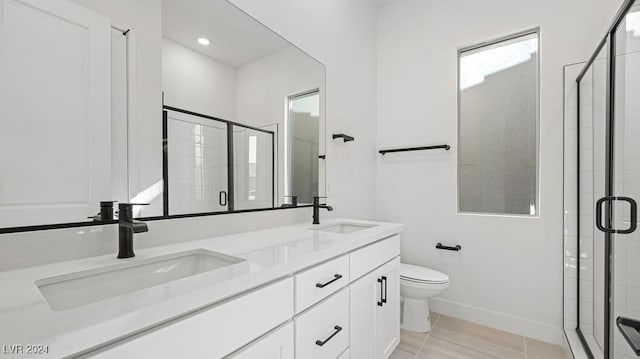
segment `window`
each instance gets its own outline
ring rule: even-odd
[[[539,89],[539,34],[536,30],[459,51],[458,96],[458,202],[460,212],[519,215],[535,215],[539,212],[537,206],[538,188],[538,155]]]

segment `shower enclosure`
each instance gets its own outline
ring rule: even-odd
[[[574,354],[582,352],[591,358],[640,358],[640,231],[636,231],[637,219],[637,200],[640,200],[640,1],[625,1],[606,35],[586,64],[567,66],[565,72],[565,235],[564,262],[565,266],[564,297],[565,329]]]
[[[163,106],[163,202],[164,215],[184,215],[227,212],[255,209],[274,208],[276,199],[275,179],[276,133],[270,130],[233,122],[169,106]]]

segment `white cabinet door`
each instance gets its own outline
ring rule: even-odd
[[[67,0],[0,0],[0,227],[76,221],[86,221],[86,217],[98,211],[99,200],[111,200],[111,141],[110,58],[111,45],[110,20],[105,17]]]
[[[375,340],[376,352],[375,358],[388,358],[399,343],[400,335],[400,322],[399,318],[400,302],[399,273],[399,257],[381,267],[376,272],[381,280],[383,298],[383,302],[382,306],[376,306],[376,336]]]
[[[381,285],[376,280],[379,276],[376,270],[355,282],[350,285],[350,347],[351,357],[359,359],[372,358],[376,358],[375,353],[376,348],[373,344],[376,338],[376,321],[377,303],[381,297]]]
[[[350,356],[355,359],[370,359],[388,358],[399,342],[400,331],[399,322],[399,257],[378,268],[350,285],[350,324],[351,328],[350,337]]]
[[[230,357],[234,359],[294,359],[294,327],[292,322],[284,327],[274,332],[235,355]]]

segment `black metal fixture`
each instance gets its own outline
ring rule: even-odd
[[[343,329],[343,328],[337,325],[335,326],[334,327],[334,332],[327,338],[323,341],[324,340],[317,340],[315,343],[316,345],[321,346],[325,345],[328,342]]]
[[[386,149],[377,151],[381,154],[384,155],[387,153],[401,152],[418,151],[424,150],[443,149],[448,151],[451,147],[448,145],[435,145],[433,146],[432,146],[410,147],[406,148]]]
[[[381,301],[382,301],[383,304],[387,303],[387,286],[388,286],[387,282],[387,278],[386,276],[382,276],[381,278],[383,282],[384,286],[384,295]]]
[[[226,206],[227,206],[228,202],[227,192],[223,190],[219,192],[219,205],[223,207]]]
[[[117,258],[121,259],[134,257],[135,255],[133,248],[133,234],[136,233],[148,232],[148,227],[146,223],[133,219],[133,211],[132,209],[134,205],[149,205],[147,204],[120,203],[119,206],[119,250]]]
[[[437,243],[435,247],[438,249],[454,251],[459,251],[463,248],[459,245],[451,246],[446,246],[441,243]]]
[[[323,208],[329,211],[333,211],[333,207],[330,206],[326,204],[320,204],[320,198],[325,198],[327,197],[322,197],[314,196],[313,201],[313,224],[320,224],[319,217],[319,213],[321,208]]]
[[[322,283],[317,283],[316,286],[318,288],[323,288],[335,282],[343,277],[341,274],[335,274],[333,278],[330,280],[326,282]]]
[[[601,231],[605,233],[628,234],[633,233],[637,228],[637,204],[635,200],[629,197],[615,196],[606,196],[597,200],[596,205],[596,215],[595,219],[597,228]],[[629,228],[625,229],[616,229],[610,228],[602,224],[602,203],[607,203],[611,206],[613,201],[622,201],[630,203],[630,221]]]
[[[88,218],[93,219],[93,221],[109,221],[114,219],[114,213],[113,206],[116,201],[101,201],[100,204],[100,212],[94,216]]]
[[[381,307],[385,304],[387,303],[387,289],[388,285],[386,276],[381,276],[381,277],[377,279],[377,283],[381,284],[380,285],[380,299],[381,300],[377,301],[377,305]]]
[[[326,155],[319,155],[318,158],[324,160],[326,159]]]
[[[631,348],[637,356],[640,356],[640,321],[628,318],[622,317],[617,317],[616,322],[618,328],[625,339],[631,347]]]
[[[339,133],[341,134],[333,134],[332,137],[334,140],[337,139],[344,139],[342,140],[346,143],[347,142],[353,141],[356,139],[353,137],[345,134]]]

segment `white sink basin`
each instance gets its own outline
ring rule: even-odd
[[[36,281],[35,283],[53,310],[66,310],[106,299],[128,294],[135,291],[168,283],[205,273],[211,274],[211,280],[222,280],[229,279],[248,272],[248,264],[246,260],[203,249],[196,249],[158,257],[135,259],[114,265],[47,278]]]
[[[348,234],[356,232],[362,230],[374,227],[377,225],[368,224],[354,223],[348,223],[342,222],[338,223],[319,227],[311,228],[311,229],[319,231],[334,233],[344,234]]]

